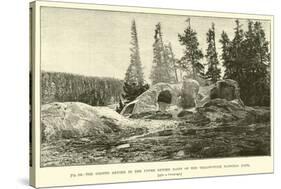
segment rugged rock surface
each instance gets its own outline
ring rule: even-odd
[[[181,107],[185,109],[187,108],[191,108],[196,106],[197,95],[198,95],[200,85],[199,84],[196,80],[190,79],[184,79],[182,87],[182,91],[181,98],[182,96],[181,103]]]
[[[107,107],[93,107],[79,102],[54,103],[43,105],[41,113],[42,142],[41,161],[42,166],[82,165],[89,164],[100,164],[128,162],[155,161],[181,160],[207,158],[252,156],[259,156],[270,155],[270,135],[271,131],[270,124],[270,107],[248,107],[244,105],[240,98],[238,83],[232,80],[223,80],[218,82],[213,86],[202,87],[198,90],[197,84],[191,80],[181,85],[174,85],[163,83],[156,84],[140,96],[133,102],[127,105],[122,114],[129,114],[128,118]],[[189,109],[183,109],[181,103],[186,96]],[[193,107],[196,101],[200,102],[197,107]]]
[[[92,137],[79,138],[75,139],[61,140],[52,144],[43,143],[42,148],[42,166],[73,165],[97,164],[137,162],[181,160],[207,158],[230,157],[259,156],[270,155],[270,128],[269,123],[259,123],[246,126],[229,125],[225,125],[221,127],[205,127],[199,128],[195,127],[191,124],[187,124],[171,129],[163,130],[126,140],[104,140],[104,142],[98,142]]]
[[[129,116],[129,118],[140,119],[140,118],[143,119],[147,119],[160,120],[164,120],[168,119],[169,120],[173,118],[173,115],[167,112],[157,111],[153,111],[149,112],[145,112],[137,114],[133,114]]]
[[[235,101],[228,101],[224,99],[212,99],[202,107],[198,107],[195,112],[191,112],[188,110],[184,110],[178,114],[178,117],[196,125],[199,126],[201,125],[206,126],[205,123],[210,123],[218,125],[222,123],[227,124],[231,123],[232,124],[236,124],[237,126],[241,125],[257,123],[264,122],[270,122],[270,111],[268,107],[250,108],[252,107],[243,106]]]
[[[171,106],[176,106],[179,108],[188,108],[195,107],[196,105],[197,96],[199,91],[199,84],[197,81],[190,79],[185,79],[182,84],[178,84],[158,83],[154,85],[148,90],[142,94],[133,101],[126,105],[121,112],[122,115],[138,114],[146,112],[159,111],[159,110],[163,112],[167,110]]]
[[[214,88],[211,89],[210,94],[210,99],[217,99],[215,98],[225,99],[229,101],[231,101],[236,100],[239,104],[243,106],[244,104],[240,97],[240,89],[238,84],[236,81],[229,79],[225,79],[227,80],[221,80],[216,83],[214,87]]]
[[[221,80],[217,81],[217,83],[207,86],[201,86],[199,91],[199,95],[198,95],[200,98],[197,97],[197,107],[201,107],[205,105],[208,102],[213,99],[224,99],[228,101],[232,101],[237,103],[241,105],[242,106],[244,106],[244,104],[240,97],[240,89],[238,84],[236,81],[229,79],[224,79],[226,80]]]
[[[194,80],[190,79],[185,79],[182,84],[177,84],[159,83],[153,86],[148,90],[141,95],[134,101],[130,103],[125,106],[121,113],[123,115],[139,114],[143,113],[160,111],[164,112],[167,111],[173,115],[175,108],[169,108],[175,106],[178,112],[182,109],[186,109],[196,107],[201,107],[213,99],[224,99],[228,101],[236,102],[242,106],[244,106],[244,104],[240,97],[240,89],[237,82],[233,80],[229,79],[219,81],[215,84],[207,86],[202,86],[200,87],[198,82]]]
[[[134,133],[136,129],[129,126],[132,125],[128,119],[122,116],[113,110],[107,107],[96,107],[90,106],[86,104],[77,102],[68,102],[60,103],[56,102],[49,104],[43,105],[41,109],[41,131],[42,141],[47,142],[56,141],[61,139],[65,139],[85,137],[95,137],[102,140],[106,139],[111,134],[122,132],[124,136],[125,135],[130,135],[130,131]]]
[[[121,115],[113,113],[113,110],[97,107],[93,107],[79,103],[54,103],[47,106],[43,106],[42,116],[43,122],[46,126],[45,131],[49,139],[42,143],[41,160],[41,166],[76,165],[117,163],[124,162],[160,161],[181,160],[207,158],[254,156],[262,156],[270,154],[270,135],[271,131],[270,124],[270,109],[266,107],[251,107],[243,106],[234,100],[230,101],[223,99],[212,99],[202,107],[191,110],[183,110],[173,118],[168,112],[154,111],[136,114],[132,114],[130,118],[125,118]],[[46,132],[46,129],[51,131],[55,130],[59,134],[71,129],[75,131],[73,135],[66,135],[69,137],[54,137],[53,132]],[[79,118],[88,120],[92,123],[75,120]],[[86,135],[83,130],[91,132]],[[53,137],[58,140],[53,140]]]
[[[42,106],[41,111],[41,131],[43,141],[51,141],[66,138],[81,137],[86,136],[97,135],[99,138],[103,134],[111,131],[111,129],[103,124],[100,118],[96,114],[94,110],[88,105],[81,103],[53,103],[47,104]]]
[[[178,105],[179,103],[179,99],[181,92],[181,84],[158,83],[153,86],[138,97],[137,98],[137,99],[130,103],[125,106],[121,112],[122,115],[134,114],[138,114],[144,112],[157,111],[159,110],[159,106],[158,102],[159,98],[158,98],[161,93],[161,92],[166,91],[165,93],[169,93],[171,94],[165,96],[171,96],[171,98],[169,101],[171,105]],[[168,100],[163,100],[161,96],[160,102],[164,102],[162,101],[168,102]]]

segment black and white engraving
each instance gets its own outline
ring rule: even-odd
[[[41,126],[41,167],[147,162],[255,156],[271,156],[271,128],[270,124],[271,86],[270,78],[271,28],[269,20],[242,19],[231,18],[157,14],[62,8],[42,7],[41,12]]]

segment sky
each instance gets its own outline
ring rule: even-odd
[[[171,42],[174,53],[177,59],[182,56],[184,48],[178,41],[178,34],[183,32],[187,25],[185,21],[189,16],[138,13],[118,12],[109,11],[90,10],[43,7],[41,10],[41,69],[47,71],[65,72],[79,74],[88,76],[111,77],[120,79],[124,79],[125,73],[130,62],[131,21],[135,18],[137,29],[141,60],[145,78],[149,83],[149,76],[151,71],[153,56],[153,50],[152,48],[155,25],[160,21],[162,28],[163,38],[165,43]],[[221,46],[219,42],[220,36],[223,30],[227,33],[231,40],[234,35],[233,29],[235,26],[234,19],[226,18],[204,17],[198,17],[190,16],[191,26],[198,34],[199,47],[204,53],[207,47],[206,38],[206,34],[212,23],[215,22],[216,39],[216,43],[218,54],[221,55]],[[270,21],[261,21],[266,34],[266,39],[270,39]],[[247,30],[247,20],[240,19],[243,29]]]

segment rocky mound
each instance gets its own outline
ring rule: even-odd
[[[191,112],[187,110],[184,110],[178,114],[178,117],[182,119],[187,123],[192,123],[198,126],[204,126],[206,127],[211,125],[220,126],[230,125],[237,126],[253,124],[258,123],[270,122],[270,109],[267,107],[259,107],[257,108],[245,107],[235,101],[228,101],[225,99],[212,99],[202,107],[197,108],[195,112]]]
[[[244,104],[240,97],[240,89],[238,83],[235,81],[230,79],[226,79],[224,80],[220,80],[215,83],[215,84],[208,86],[204,86],[200,87],[199,94],[201,94],[197,96],[201,96],[201,99],[198,99],[197,107],[201,107],[205,105],[209,100],[214,99],[224,99],[228,101],[235,101],[242,106],[244,106]]]
[[[43,141],[53,141],[57,139],[66,138],[80,137],[85,136],[96,135],[101,136],[102,134],[110,132],[111,130],[109,127],[105,126],[92,107],[88,105],[81,103],[74,103],[68,102],[70,103],[54,103],[43,105],[41,109],[41,131]]]
[[[184,79],[181,91],[182,91],[181,96],[181,101],[180,106],[183,108],[191,108],[197,106],[197,97],[199,90],[200,85],[199,84],[196,80],[185,78],[187,79]]]
[[[125,106],[121,112],[122,115],[138,114],[147,112],[156,111],[166,111],[170,107],[187,108],[191,108],[196,106],[196,101],[199,90],[199,84],[196,80],[190,79],[184,79],[183,83],[176,84],[162,83],[158,83],[150,87],[149,89],[139,96],[133,101],[129,103]]]
[[[158,83],[153,86],[138,97],[137,98],[137,99],[130,103],[125,106],[121,112],[122,115],[125,115],[136,114],[144,112],[157,111],[159,110],[159,106],[158,101],[161,102],[169,102],[169,104],[174,105],[178,105],[179,101],[178,100],[179,95],[180,97],[181,88],[180,90],[181,85],[179,84]],[[170,99],[165,99],[163,98],[167,97]],[[161,93],[164,92],[165,94]]]
[[[221,99],[217,98],[218,99],[213,99],[208,101],[203,107],[199,107],[194,109],[185,109],[181,111],[175,116],[171,112],[152,111],[135,114],[130,115],[129,117],[135,119],[140,119],[163,120],[168,120],[172,119],[184,121],[186,123],[192,123],[198,126],[208,126],[209,123],[212,123],[212,125],[221,125],[221,123],[230,123],[239,125],[242,124],[247,124],[265,122],[270,122],[270,111],[268,107],[258,107],[254,108],[241,105],[237,100],[229,101],[225,99]]]
[[[120,132],[122,129],[123,134],[128,134],[128,132],[133,132],[133,128],[129,128],[130,120],[127,119],[113,110],[107,107],[93,107],[89,105],[83,103],[75,102],[66,102],[62,103],[54,102],[56,103],[47,104],[43,105],[41,109],[41,127],[42,141],[45,142],[55,141],[61,139],[85,137],[89,136],[99,138],[102,140],[108,138],[112,134]]]

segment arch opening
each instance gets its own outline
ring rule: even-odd
[[[171,104],[172,100],[172,95],[170,91],[168,90],[164,90],[162,91],[158,94],[157,101],[159,108],[159,110],[163,112],[166,111],[167,107]]]

